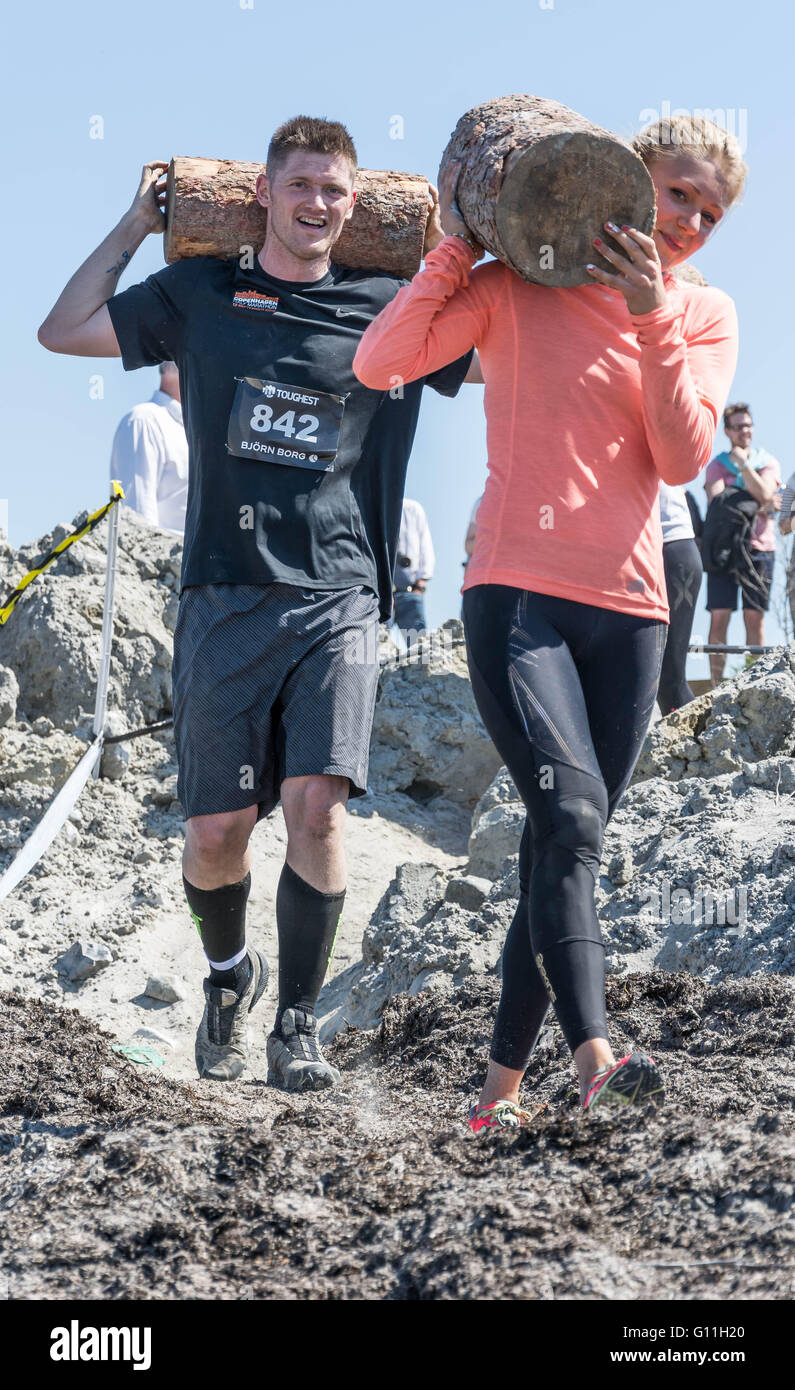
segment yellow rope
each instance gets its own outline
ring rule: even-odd
[[[0,609],[0,624],[4,626],[26,588],[52,563],[70,546],[94,530],[111,508],[124,498],[125,494],[119,482],[114,479],[111,484],[113,495],[109,501],[88,517],[84,526],[66,537],[53,548],[39,564],[25,575],[9,596],[6,602]]]

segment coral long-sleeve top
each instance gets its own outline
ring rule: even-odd
[[[716,288],[681,284],[666,274],[667,304],[651,313],[631,316],[622,293],[596,284],[560,290],[527,283],[498,261],[474,268],[474,255],[462,238],[447,237],[427,256],[423,270],[383,309],[364,334],[354,360],[354,372],[365,385],[381,390],[415,380],[477,346],[484,376],[489,473],[464,588],[487,583],[508,585],[614,610],[668,621],[658,502],[659,483],[680,484],[691,481],[710,460],[715,429],[731,385],[737,358],[737,321],[733,300]]]

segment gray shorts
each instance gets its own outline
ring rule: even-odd
[[[181,598],[175,636],[173,667],[174,726],[179,766],[178,793],[186,817],[241,810],[257,803],[260,819],[276,807],[284,778],[321,774],[348,777],[353,797],[366,791],[370,736],[378,681],[378,599],[362,586],[342,591],[309,591],[282,584],[248,585],[220,584],[185,588]]]

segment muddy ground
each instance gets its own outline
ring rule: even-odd
[[[795,1235],[793,1231],[793,998],[791,981],[771,975],[712,987],[689,975],[654,972],[610,981],[608,998],[615,1048],[647,1047],[663,1066],[669,1096],[659,1112],[583,1117],[578,1110],[571,1065],[556,1026],[545,1034],[527,1075],[525,1104],[546,1104],[529,1129],[513,1137],[477,1139],[465,1130],[464,1115],[481,1077],[498,990],[496,979],[474,980],[450,996],[401,996],[389,1005],[380,1031],[343,1033],[330,1050],[343,1081],[333,1093],[293,1099],[252,1078],[222,1088],[209,1082],[186,1084],[137,1067],[110,1050],[111,1037],[79,1014],[12,993],[0,996],[1,1093],[0,1128],[0,1293],[11,1299],[710,1299],[791,1299],[795,1290]]]

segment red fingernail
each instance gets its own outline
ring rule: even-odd
[[[621,226],[621,230],[625,231],[629,231],[630,229],[629,225],[627,224],[622,224]]]
[[[595,246],[600,247],[604,244],[603,243],[600,238],[594,238],[593,243]]]

